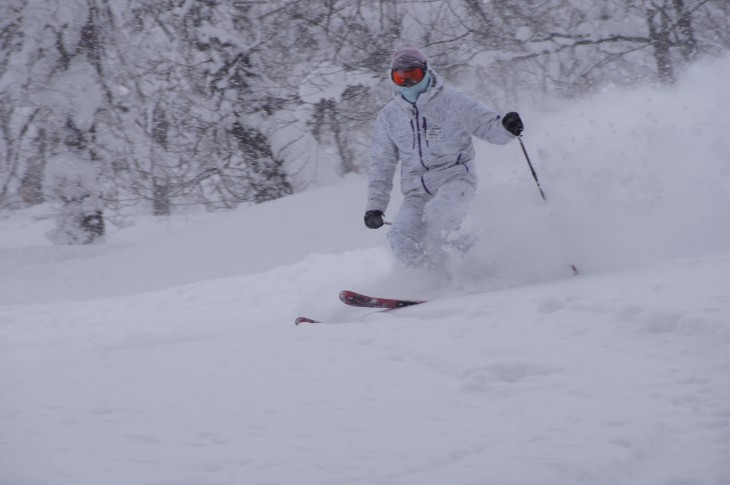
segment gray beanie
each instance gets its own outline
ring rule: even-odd
[[[427,64],[427,59],[423,52],[414,46],[409,44],[406,44],[396,49],[393,54],[391,60],[391,70],[406,69],[416,67],[420,67],[426,70]]]

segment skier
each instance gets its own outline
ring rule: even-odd
[[[394,97],[381,109],[376,118],[370,152],[371,158],[368,186],[368,199],[364,221],[367,228],[376,229],[384,225],[384,214],[389,204],[396,164],[401,161],[401,189],[405,199],[388,235],[389,242],[397,260],[407,268],[444,268],[449,246],[464,253],[473,243],[459,231],[476,188],[476,181],[472,135],[494,144],[504,145],[522,133],[524,127],[518,112],[509,112],[503,116],[461,92],[444,85],[443,79],[429,66],[424,52],[411,45],[403,45],[392,54],[390,75],[395,88]]]

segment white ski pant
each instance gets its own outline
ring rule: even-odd
[[[461,180],[453,180],[444,184],[432,195],[425,193],[406,195],[399,212],[388,235],[389,242],[398,261],[406,267],[417,268],[440,268],[446,263],[446,250],[450,247],[462,250],[467,249],[469,244],[459,232],[462,223],[466,215],[469,205],[474,197],[475,188],[472,183]]]

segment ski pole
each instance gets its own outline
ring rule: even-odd
[[[546,197],[538,179],[538,178],[524,144],[522,140],[522,136],[521,135],[517,137],[523,153],[528,164],[533,177],[536,183],[542,199],[546,201]]]
[[[541,186],[536,173],[530,159],[522,139],[521,135],[517,137],[523,153],[528,164],[531,172],[541,196],[544,201],[547,202],[545,194]],[[580,274],[575,264],[570,263],[570,267],[574,274],[576,275]]]

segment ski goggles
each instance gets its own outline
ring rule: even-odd
[[[391,70],[391,79],[396,85],[404,87],[410,87],[419,83],[425,76],[425,69],[421,67],[413,67],[411,68]]]

